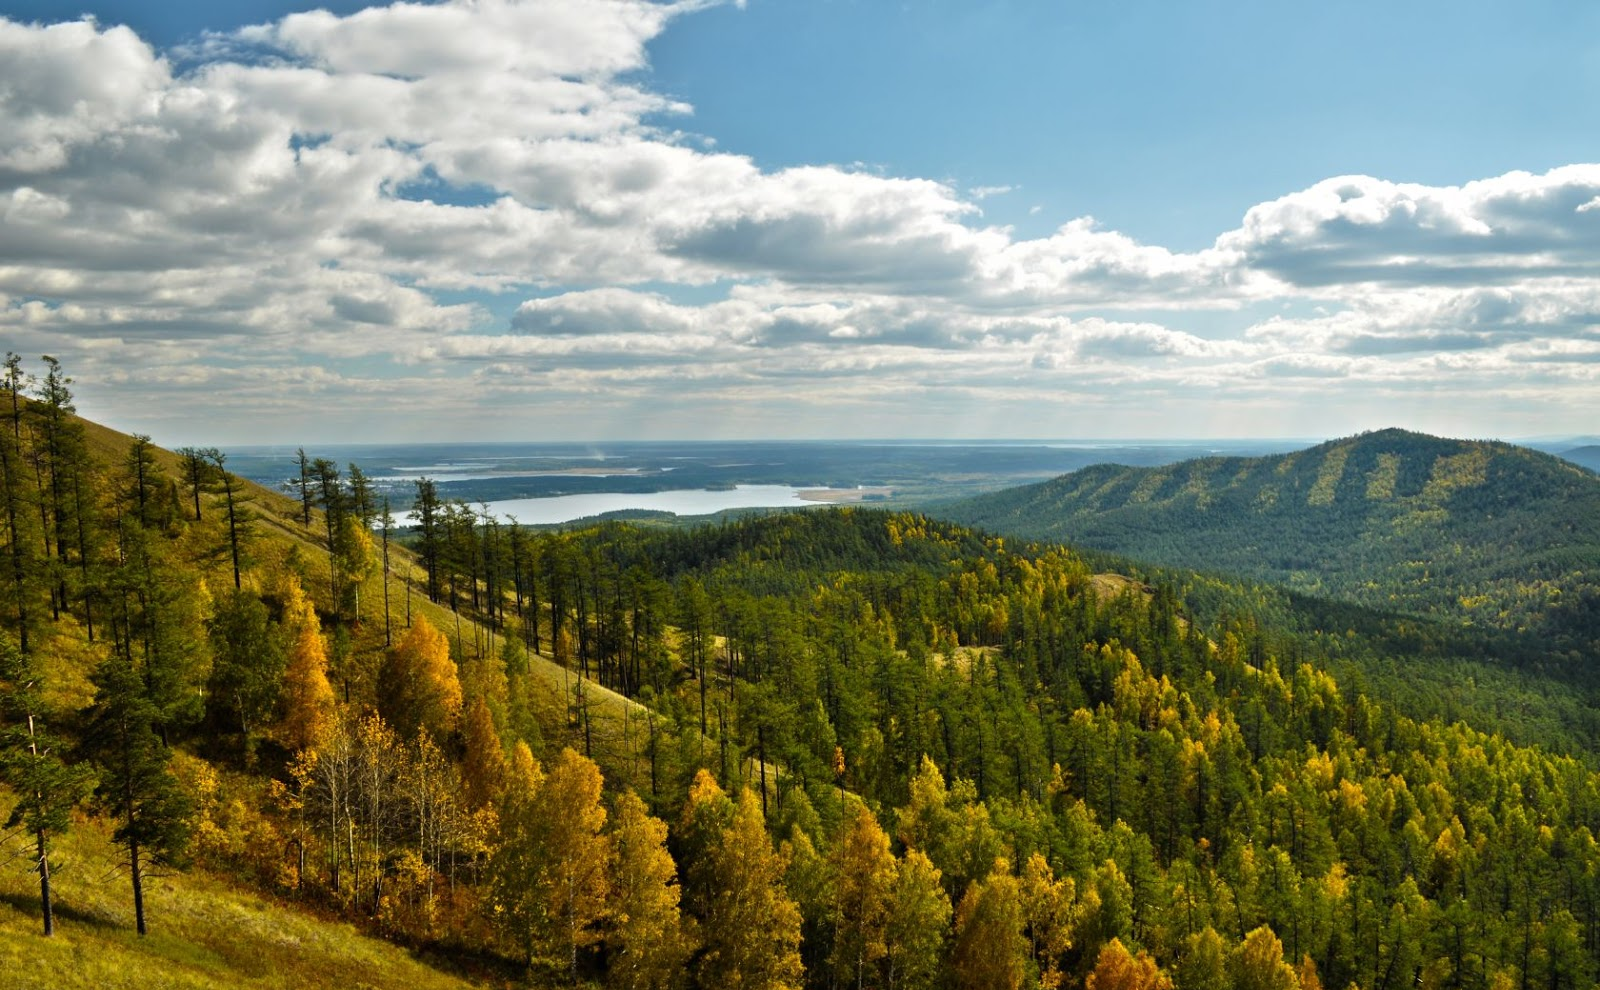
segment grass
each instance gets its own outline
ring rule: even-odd
[[[0,986],[13,990],[77,987],[202,990],[210,988],[296,988],[342,990],[401,986],[411,990],[450,990],[487,985],[444,971],[400,947],[362,933],[349,924],[324,920],[284,903],[236,888],[221,878],[198,871],[153,880],[145,885],[149,935],[141,939],[134,931],[130,885],[116,869],[120,852],[96,821],[81,821],[58,845],[54,858],[65,866],[56,877],[56,935],[47,939],[41,935],[37,882],[15,842],[7,845],[0,866]]]

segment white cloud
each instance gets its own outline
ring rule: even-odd
[[[1077,218],[1034,240],[984,222],[978,203],[1017,186],[972,187],[820,164],[770,170],[712,140],[665,130],[662,120],[692,111],[639,83],[654,37],[701,4],[616,0],[454,0],[372,8],[344,18],[318,10],[209,41],[196,67],[182,71],[129,31],[84,21],[41,27],[0,20],[0,329],[17,348],[62,354],[82,381],[104,380],[129,397],[163,382],[177,391],[307,388],[375,403],[414,389],[417,409],[511,396],[622,394],[662,400],[682,383],[730,403],[817,397],[879,409],[888,396],[938,405],[951,399],[1056,409],[1066,402],[1201,401],[1225,383],[1286,402],[1312,378],[1373,397],[1424,384],[1433,393],[1536,382],[1593,406],[1600,301],[1600,164],[1437,187],[1341,176],[1257,206],[1205,251],[1174,251]],[[1263,319],[1260,307],[1282,302],[1290,312]]]

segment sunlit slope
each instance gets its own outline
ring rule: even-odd
[[[152,882],[146,890],[154,922],[148,938],[135,935],[125,879],[115,874],[126,858],[95,823],[81,823],[57,845],[54,857],[66,867],[56,874],[57,933],[49,940],[40,936],[37,879],[20,869],[0,869],[0,986],[10,990],[155,988],[294,988],[346,990],[369,987],[404,987],[410,990],[448,990],[483,985],[446,973],[393,944],[361,934],[348,923],[327,921],[235,887],[203,872],[179,874]],[[0,808],[9,808],[10,798],[0,791]]]
[[[1060,540],[1172,566],[1232,573],[1375,606],[1462,617],[1476,624],[1505,628],[1536,627],[1564,637],[1594,638],[1595,576],[1600,573],[1600,477],[1558,458],[1504,443],[1448,440],[1392,429],[1335,441],[1293,454],[1259,458],[1207,458],[1154,469],[1101,465],[1045,482],[956,503],[940,514],[1001,533]]]

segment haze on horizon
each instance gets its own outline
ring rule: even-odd
[[[53,353],[74,377],[83,414],[169,444],[608,439],[1328,437],[1392,426],[1458,437],[1592,435],[1600,404],[1600,164],[1589,163],[1600,119],[1600,8],[1574,2],[1355,4],[1307,11],[1255,0],[1218,10],[1143,1],[1103,8],[1029,2],[881,4],[795,0],[471,0],[309,10],[311,3],[0,0],[0,339],[30,362]]]

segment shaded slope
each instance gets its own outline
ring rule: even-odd
[[[1597,637],[1594,577],[1600,561],[1600,478],[1559,458],[1503,443],[1445,440],[1395,429],[1326,443],[1302,452],[1265,458],[1207,458],[1156,469],[1101,465],[1046,482],[952,504],[940,514],[965,523],[1029,538],[1061,540],[1170,566],[1221,571],[1373,606],[1462,618],[1474,624],[1509,630],[1534,628],[1557,637],[1557,648],[1589,644]]]

